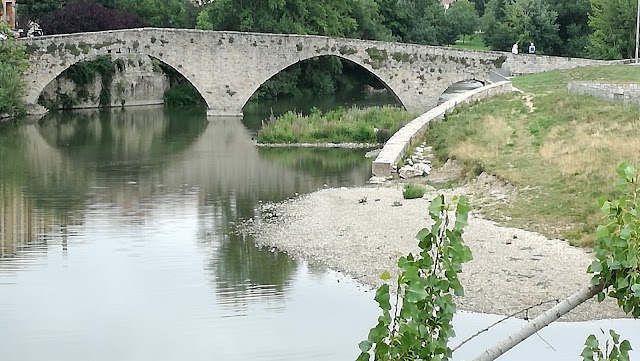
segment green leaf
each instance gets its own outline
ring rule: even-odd
[[[620,351],[623,353],[627,353],[627,352],[632,350],[631,344],[630,344],[628,340],[624,340],[620,345]]]
[[[605,293],[603,292],[599,292],[597,295],[597,301],[599,302],[603,302],[605,298]]]
[[[392,278],[391,277],[391,276],[389,272],[388,271],[384,271],[386,272],[383,272],[380,276],[381,279],[386,281]]]
[[[428,228],[424,228],[420,230],[416,236],[417,239],[421,241],[425,239],[426,237],[430,235],[430,231]]]
[[[583,361],[594,361],[593,356],[593,350],[587,346],[587,347],[584,348],[581,354]],[[357,361],[359,361],[358,359]]]
[[[627,288],[629,285],[629,283],[627,279],[622,277],[618,277],[616,281],[616,288],[621,289]]]
[[[408,302],[415,303],[424,299],[428,296],[428,293],[423,286],[422,287],[419,283],[413,282],[406,291],[406,293],[405,298],[406,298]]]
[[[440,213],[444,208],[444,196],[442,195],[437,195],[431,202],[428,208],[429,214],[433,217],[437,217],[441,214]]]
[[[389,300],[389,285],[387,284],[383,284],[385,285],[380,286],[378,290],[376,292],[375,299],[378,303],[381,309],[388,311],[392,308],[391,307]]]
[[[635,297],[640,298],[640,284],[636,283],[637,284],[632,285],[630,289],[634,294]]]
[[[607,227],[602,225],[599,225],[596,230],[596,237],[599,239],[604,238],[610,235],[610,233]]]
[[[360,354],[356,360],[357,361],[369,361],[370,359],[370,355],[367,353],[364,352]]]
[[[619,342],[620,335],[616,333],[612,328],[611,330],[610,328],[609,333],[613,340],[615,344],[618,344]]]
[[[362,353],[367,353],[372,348],[372,344],[370,341],[366,340],[365,340],[359,343],[359,349],[360,349]],[[368,358],[367,359],[368,361]]]
[[[585,342],[585,346],[586,346],[592,349],[598,349],[599,347],[599,343],[595,335],[591,334],[592,335],[589,335]]]
[[[602,266],[600,262],[596,260],[594,260],[589,267],[587,272],[590,273],[600,273],[602,270]]]

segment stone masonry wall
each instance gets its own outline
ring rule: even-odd
[[[636,83],[614,83],[592,82],[576,82],[568,84],[568,91],[577,94],[586,94],[602,98],[609,101],[623,103],[640,105],[640,84]]]
[[[111,107],[163,104],[164,93],[169,87],[169,80],[159,68],[155,68],[148,56],[134,54],[120,57],[124,62],[124,72],[116,71],[111,84]],[[63,75],[55,79],[45,87],[41,95],[40,103],[56,105],[58,109],[62,109],[66,98],[74,103],[72,109],[93,108],[99,107],[99,95],[102,89],[102,79],[98,73],[92,84],[86,87],[89,96],[83,98],[79,98],[76,84]]]
[[[106,54],[141,54],[153,56],[181,73],[202,95],[212,115],[241,115],[243,106],[263,83],[289,66],[301,61],[321,56],[336,56],[358,64],[380,79],[408,110],[424,112],[436,105],[439,96],[451,85],[463,80],[489,81],[492,70],[505,67],[513,74],[530,73],[555,69],[607,63],[594,60],[522,55],[498,52],[487,52],[441,47],[317,36],[208,31],[188,29],[166,29],[145,28],[30,38],[22,40],[30,57],[30,67],[24,74],[28,89],[27,102],[34,103],[46,85],[72,64]]]
[[[508,93],[514,90],[510,81],[502,81],[469,91],[461,94],[449,100],[421,115],[406,125],[393,135],[385,145],[382,150],[372,164],[372,176],[390,178],[397,164],[402,158],[407,150],[416,142],[427,129],[430,122],[442,119],[447,114],[451,112],[458,106],[462,104],[468,104],[494,95]]]

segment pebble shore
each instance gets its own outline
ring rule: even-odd
[[[243,226],[243,231],[254,235],[259,246],[274,247],[295,257],[322,264],[350,276],[365,285],[376,288],[383,282],[378,276],[385,271],[397,274],[396,262],[399,257],[418,250],[415,236],[419,230],[430,225],[427,210],[429,202],[437,193],[426,194],[422,199],[408,200],[402,198],[402,184],[391,183],[382,185],[353,188],[325,189],[280,203],[262,206],[263,216]],[[540,302],[564,298],[588,284],[591,278],[585,271],[593,258],[587,249],[575,248],[560,240],[548,239],[540,234],[513,228],[502,227],[472,212],[463,237],[473,252],[474,260],[464,265],[460,278],[465,290],[465,296],[456,299],[459,309],[493,314],[508,315]],[[611,299],[600,304],[591,299],[560,320],[571,321],[626,317]],[[533,309],[518,316],[533,318],[546,309],[549,305]],[[451,190],[444,193],[448,198],[461,191]]]

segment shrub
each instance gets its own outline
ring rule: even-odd
[[[425,190],[421,185],[411,183],[404,186],[403,195],[404,199],[412,199],[421,198],[424,196]]]
[[[23,46],[16,44],[14,38],[9,36],[6,40],[0,40],[0,114],[7,114],[11,116],[22,114],[25,112],[24,96],[26,91],[24,82],[21,77],[21,73],[25,70],[27,66],[25,50]],[[12,34],[6,25],[0,22],[0,33],[7,34]]]

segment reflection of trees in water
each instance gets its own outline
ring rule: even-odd
[[[346,164],[340,173],[327,174],[321,169],[315,169],[309,173],[286,162],[275,162],[270,158],[263,156],[262,150],[257,149],[254,145],[249,132],[238,119],[211,119],[206,130],[188,151],[184,152],[178,160],[165,170],[163,177],[167,185],[174,184],[198,184],[210,199],[233,193],[248,197],[255,202],[259,200],[279,201],[296,194],[314,191],[326,184],[330,186],[350,186],[364,184],[370,172],[369,162],[361,155],[358,162],[354,157]],[[338,157],[342,149],[333,154]]]
[[[216,286],[227,300],[245,299],[257,294],[281,297],[297,267],[286,255],[257,249],[252,240],[233,233],[232,223],[252,217],[257,201],[280,201],[298,192],[302,193],[322,188],[325,183],[331,186],[362,184],[367,178],[370,166],[364,158],[345,152],[343,157],[339,151],[329,157],[343,158],[324,162],[312,154],[311,161],[276,161],[262,155],[252,142],[250,133],[238,119],[212,119],[208,122],[203,113],[172,113],[159,108],[118,111],[111,113],[88,112],[68,115],[54,114],[42,121],[40,126],[22,126],[16,131],[20,137],[10,133],[0,133],[17,140],[14,151],[0,160],[3,169],[12,169],[15,188],[32,201],[29,212],[32,224],[40,214],[54,214],[48,233],[69,221],[69,214],[76,212],[81,221],[88,205],[100,205],[116,211],[110,220],[127,223],[153,221],[157,214],[150,211],[155,205],[164,204],[172,197],[192,197],[196,192],[201,215],[201,239],[211,244],[209,268]],[[6,184],[3,176],[0,184]]]
[[[172,155],[185,149],[199,136],[206,126],[206,119],[201,112],[174,112],[158,107],[107,111],[90,110],[70,113],[56,113],[40,121],[40,132],[49,143],[71,157],[96,166],[98,168],[118,169],[118,165],[128,165],[143,169],[148,163],[165,162]]]
[[[275,163],[290,168],[302,171],[313,176],[321,176],[348,177],[350,171],[360,168],[369,163],[364,157],[364,151],[355,149],[327,149],[305,148],[261,148],[259,151],[260,156],[273,161]]]
[[[218,303],[236,312],[244,312],[252,299],[259,298],[262,302],[266,300],[278,300],[283,297],[297,268],[297,263],[284,254],[256,247],[255,241],[236,232],[235,226],[240,220],[252,217],[254,204],[251,200],[244,198],[229,197],[215,201],[211,201],[200,207],[199,224],[199,238],[203,245],[207,246],[210,252],[207,268],[215,285]]]

